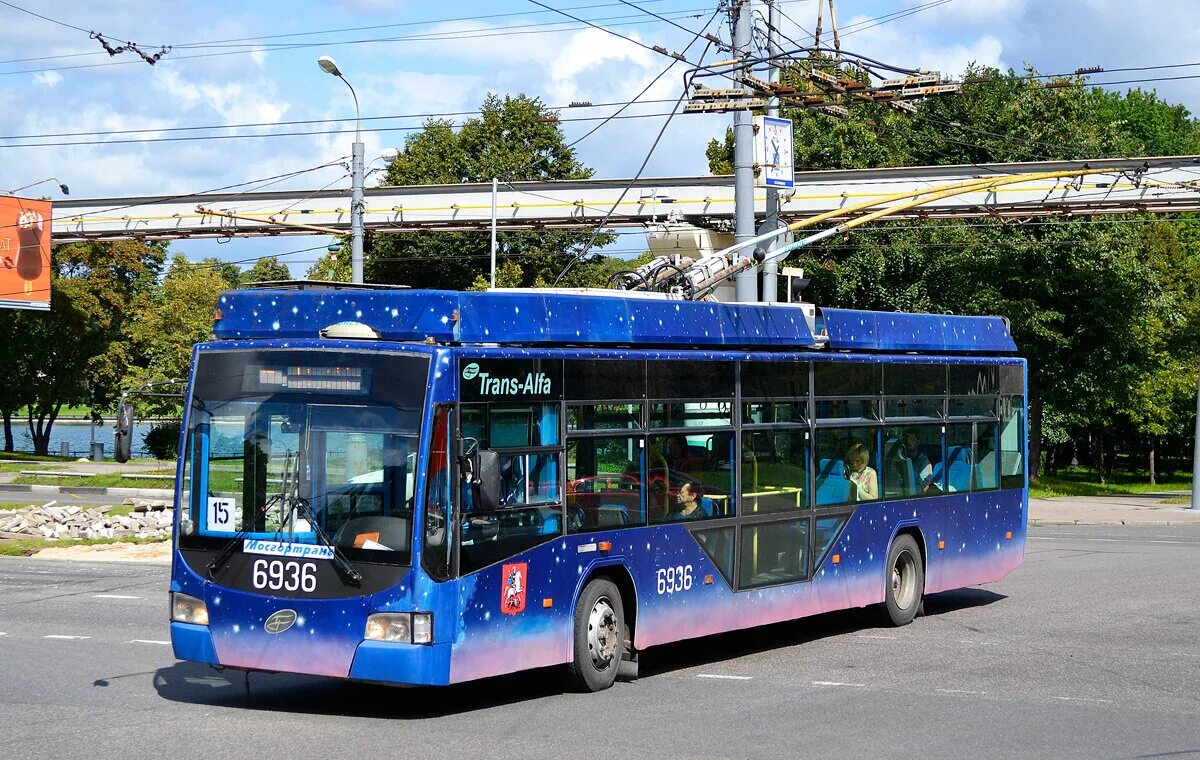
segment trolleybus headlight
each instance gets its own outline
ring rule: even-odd
[[[180,593],[171,593],[171,613],[173,621],[201,625],[208,625],[209,619],[206,604],[201,599]]]
[[[365,631],[365,639],[370,640],[407,643],[412,643],[412,628],[411,613],[384,613],[370,615],[367,620]]]
[[[414,613],[412,630],[413,640],[413,644],[431,644],[433,640],[432,621],[432,613]]]
[[[384,613],[372,614],[367,619],[364,638],[368,640],[403,643],[432,644],[432,614],[425,612],[420,613]]]

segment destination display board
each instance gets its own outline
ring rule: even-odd
[[[0,195],[0,308],[49,310],[51,281],[50,270],[51,202]]]

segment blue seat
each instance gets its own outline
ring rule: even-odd
[[[903,443],[897,439],[889,439],[885,445],[884,472],[883,485],[885,497],[910,496],[916,494],[916,480],[913,463]]]
[[[821,505],[843,504],[850,501],[850,481],[845,477],[844,462],[839,459],[821,459],[819,465],[816,490],[816,504]]]
[[[949,492],[964,492],[972,490],[975,480],[977,468],[971,461],[972,457],[970,449],[962,446],[950,446],[947,451],[947,459],[948,463],[946,468],[947,488]]]

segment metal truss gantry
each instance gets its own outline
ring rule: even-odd
[[[1094,173],[1071,179],[1037,180],[940,199],[889,218],[938,218],[1063,216],[1108,213],[1169,213],[1200,210],[1200,156],[1166,157],[895,168],[797,173],[794,193],[781,194],[781,217],[788,222],[900,193],[958,181],[1018,174],[1094,169]],[[313,234],[348,234],[351,220],[349,190],[260,192],[63,200],[54,204],[53,243],[87,240],[155,239]],[[622,179],[501,183],[495,206],[499,229],[590,229],[607,217],[606,226],[648,228],[668,222],[728,230],[734,214],[733,180],[727,176],[642,179],[632,183]],[[488,230],[493,216],[492,183],[450,185],[379,187],[366,190],[365,225],[374,233],[429,231]],[[765,191],[760,191],[755,212],[765,212]]]

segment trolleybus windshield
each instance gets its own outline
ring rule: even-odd
[[[314,556],[322,556],[327,542],[354,561],[410,565],[417,456],[428,369],[427,357],[367,352],[300,350],[240,350],[199,353],[190,408],[183,488],[189,507],[181,512],[180,547],[224,550],[249,542],[264,542],[303,553],[307,544]]]

